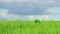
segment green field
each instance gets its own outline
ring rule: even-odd
[[[43,21],[40,23],[36,23],[33,21],[0,21],[0,34],[60,34],[60,21]]]

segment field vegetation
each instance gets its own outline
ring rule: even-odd
[[[60,34],[60,21],[41,21],[41,23],[36,23],[33,21],[18,21],[20,20],[15,21],[9,20],[11,21],[0,21],[0,34]]]

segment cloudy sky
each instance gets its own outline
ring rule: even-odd
[[[37,18],[36,15],[39,15],[38,18],[42,18],[42,16],[41,15],[44,15],[44,16],[47,15],[46,17],[48,16],[49,18],[48,19],[52,19],[55,20],[56,19],[56,20],[59,20],[60,18],[59,17],[60,17],[60,2],[59,2],[60,0],[0,0],[0,19],[28,19],[28,17],[32,19],[32,18]],[[28,17],[25,16],[28,15]],[[34,16],[34,17],[31,17],[31,16]],[[29,17],[30,16],[30,17]],[[23,17],[23,18],[22,18]]]

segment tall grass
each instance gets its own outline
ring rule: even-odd
[[[17,20],[19,21],[0,21],[0,34],[60,34],[60,21],[43,21],[40,23],[36,23],[33,21],[21,21]]]

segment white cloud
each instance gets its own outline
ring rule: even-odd
[[[50,10],[50,9],[49,7],[46,11],[46,14],[54,14],[54,11]]]
[[[14,1],[19,2],[29,1],[33,1],[31,0],[0,0],[0,1],[5,2],[10,2]],[[36,1],[38,0],[34,0]]]
[[[39,3],[52,3],[56,0],[0,0],[0,2],[28,2]]]
[[[48,17],[48,16],[49,15],[43,15],[40,17],[44,20],[50,19]]]
[[[57,15],[59,15],[60,13],[60,7],[53,7],[49,8],[46,10],[48,14]]]
[[[26,16],[28,19],[29,20],[39,19],[46,20],[48,19],[48,15],[29,15],[31,16]]]
[[[0,0],[0,2],[11,2],[11,0]]]
[[[13,14],[8,14],[4,15],[0,15],[0,16],[2,19],[13,20],[20,20],[20,16]]]
[[[13,14],[7,14],[5,17],[6,19],[13,20],[19,20],[20,18],[20,16]],[[6,17],[7,17],[8,18],[6,18]]]
[[[0,9],[0,17],[3,19],[14,20],[18,20],[22,19],[27,20],[25,19],[30,20],[32,20],[37,18],[40,19],[48,19],[48,15],[33,15],[25,16],[21,16],[14,14],[8,14],[8,10],[6,9]]]
[[[16,0],[16,2],[30,2],[32,0]]]
[[[3,19],[9,19],[13,20],[16,19],[20,19],[20,16],[13,14],[8,14],[8,10],[6,9],[0,9],[0,17]]]
[[[8,10],[6,9],[1,9],[0,7],[0,15],[4,15],[5,16],[8,12]]]

